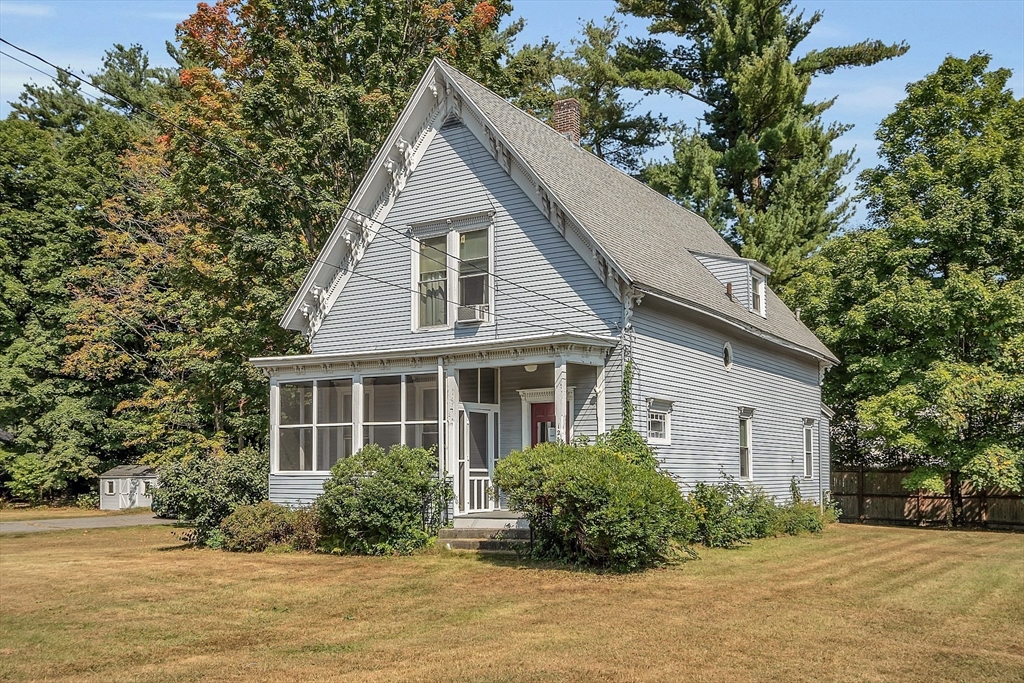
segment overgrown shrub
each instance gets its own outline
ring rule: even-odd
[[[698,483],[688,497],[695,520],[696,531],[693,540],[707,547],[733,547],[747,540],[787,534],[793,535],[805,532],[821,532],[826,524],[836,520],[836,516],[829,506],[824,513],[818,504],[801,500],[799,489],[795,482],[791,487],[791,502],[779,505],[760,488],[743,486],[728,478],[725,482],[717,484]]]
[[[224,549],[237,552],[261,552],[272,546],[289,542],[293,533],[292,512],[286,507],[267,501],[263,501],[255,505],[240,505],[222,521],[219,527],[221,534],[221,544]]]
[[[269,462],[266,455],[252,449],[246,449],[238,453],[219,456],[209,455],[171,462],[158,469],[159,486],[154,490],[152,508],[157,515],[176,518],[192,525],[192,530],[184,536],[187,541],[198,544],[205,544],[224,519],[240,505],[253,505],[267,499],[268,491]]]
[[[353,455],[338,462],[331,470],[331,476],[324,484],[324,493],[317,499],[316,508],[326,545],[334,551],[378,555],[409,553],[423,546],[436,535],[444,512],[453,494],[449,484],[438,479],[437,457],[433,450],[394,445],[387,453],[378,445],[369,445]]]
[[[692,516],[675,482],[650,465],[633,463],[631,456],[613,451],[606,441],[596,446],[579,446],[551,443],[512,453],[497,464],[494,483],[505,493],[511,508],[525,514],[534,532],[534,557],[607,568],[616,571],[635,571],[665,562],[679,544],[684,544],[692,533]]]
[[[292,528],[289,543],[295,550],[304,551],[314,551],[318,550],[322,536],[320,520],[315,506],[293,509],[291,520]]]

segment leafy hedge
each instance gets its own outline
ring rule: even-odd
[[[159,516],[174,517],[193,526],[192,531],[185,536],[186,540],[198,544],[206,544],[220,525],[238,506],[255,504],[268,499],[269,464],[266,454],[252,449],[246,449],[238,453],[231,453],[221,456],[208,455],[171,462],[157,469],[159,485],[154,491],[152,508]]]
[[[690,540],[706,547],[733,547],[747,540],[787,534],[792,535],[807,532],[821,532],[826,524],[837,520],[837,515],[831,507],[822,508],[818,504],[801,500],[799,489],[794,481],[791,487],[791,501],[779,505],[761,489],[743,486],[727,478],[726,482],[719,484],[698,483],[688,497],[695,523],[695,532]]]
[[[338,462],[331,470],[331,476],[324,484],[324,493],[317,499],[316,508],[325,539],[324,543],[334,552],[347,552],[376,555],[409,553],[427,544],[437,533],[444,512],[453,495],[450,484],[439,479],[437,457],[433,450],[394,445],[387,453],[378,445],[368,445],[353,455]]]
[[[513,452],[497,464],[494,483],[505,493],[512,509],[523,512],[529,520],[534,537],[533,552],[535,557],[608,568],[617,571],[633,571],[664,563],[692,533],[692,519],[685,500],[675,482],[648,464],[635,464],[629,456],[609,448],[606,443],[595,446],[545,444],[522,451]]]

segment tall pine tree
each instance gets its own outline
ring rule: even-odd
[[[706,107],[702,125],[695,129],[679,126],[674,130],[672,159],[648,167],[646,177],[652,186],[704,216],[744,256],[764,262],[773,269],[773,282],[783,283],[799,271],[801,262],[835,232],[849,215],[841,178],[852,167],[852,153],[833,153],[832,144],[849,126],[823,124],[821,116],[835,101],[809,102],[806,94],[813,78],[846,67],[867,66],[905,53],[907,45],[887,45],[874,41],[798,54],[798,47],[823,16],[817,12],[807,18],[795,9],[792,0],[618,0],[621,11],[651,20],[651,34],[670,34],[683,42],[673,49],[657,38],[632,42],[635,54],[651,68],[675,75],[683,85],[652,82],[650,88],[694,98]]]

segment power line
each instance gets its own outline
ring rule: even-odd
[[[301,197],[312,204],[315,203],[294,180],[278,174],[275,170],[245,157],[233,150],[183,127],[164,117],[108,91],[91,80],[66,69],[60,67],[40,56],[16,45],[0,36],[1,42],[51,67],[59,72],[64,73],[110,97],[123,103],[131,110],[140,111],[157,120],[163,122],[181,132],[229,154],[242,164],[255,167],[279,179],[288,182]],[[593,317],[606,324],[618,327],[618,323],[605,320],[591,311],[587,311],[525,286],[492,272],[474,266],[477,270],[529,293],[589,317]],[[349,211],[374,223],[397,233],[406,239],[411,238],[405,231],[371,217],[349,206],[342,211]],[[505,291],[505,295],[540,312],[565,324],[583,330],[580,326],[555,316],[531,303],[518,298]],[[7,53],[0,52],[6,56],[56,81],[55,77]],[[314,189],[323,199],[334,203],[335,198],[325,195]],[[422,247],[422,241],[412,235],[411,240]],[[448,265],[428,255],[427,258],[441,265]],[[422,255],[422,251],[407,243],[410,249]],[[468,262],[452,254],[453,259],[460,263]],[[317,259],[313,262],[333,266]]]

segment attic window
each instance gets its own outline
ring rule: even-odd
[[[765,305],[766,284],[764,276],[756,273],[752,273],[751,278],[751,310],[756,313],[762,316],[766,316]]]

